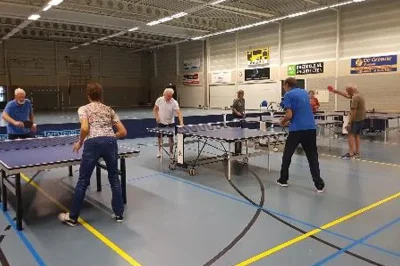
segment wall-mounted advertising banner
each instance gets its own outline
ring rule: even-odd
[[[197,58],[193,59],[183,60],[183,68],[186,70],[196,70],[200,68],[201,63],[201,59],[200,58]]]
[[[269,47],[267,48],[255,49],[247,51],[247,60],[248,66],[254,66],[269,65],[270,55]]]
[[[245,81],[254,80],[266,80],[270,79],[270,68],[255,68],[253,69],[245,69]]]
[[[324,72],[324,63],[322,62],[317,62],[313,63],[310,63],[293,65],[289,65],[288,68],[288,76],[302,75],[313,74],[320,74]]]
[[[219,72],[214,72],[212,73],[211,82],[213,84],[224,83],[228,83],[232,82],[232,80],[231,71],[217,71]]]
[[[183,85],[200,85],[199,74],[197,73],[193,73],[191,74],[184,74],[183,77]]]
[[[350,73],[353,74],[374,73],[385,72],[397,72],[397,55],[388,55],[386,56],[382,56],[362,58],[357,58],[351,59],[351,68]]]

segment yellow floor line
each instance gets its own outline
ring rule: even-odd
[[[396,167],[400,168],[400,166],[399,164],[389,163],[382,162],[376,161],[367,160],[363,159],[354,159],[354,160],[367,163],[371,163],[383,165],[388,166]],[[334,155],[328,154],[321,154],[322,156],[336,158],[341,158],[341,156]]]
[[[237,266],[242,266],[249,265],[257,261],[267,257],[283,249],[301,241],[324,230],[346,221],[352,218],[370,210],[390,201],[400,197],[400,192],[393,195],[354,212],[340,218],[324,225],[317,229],[312,230],[307,233],[292,239],[272,248],[265,251],[246,260],[235,265]]]
[[[138,262],[119,247],[109,239],[102,234],[92,226],[84,220],[80,218],[79,218],[78,222],[91,233],[107,246],[115,252],[131,265],[137,266],[141,266],[142,265]],[[68,208],[63,205],[60,203],[44,190],[35,182],[33,180],[31,181],[29,177],[24,174],[21,174],[21,177],[27,182],[48,198],[51,201],[55,204],[61,209],[66,212],[68,212]]]

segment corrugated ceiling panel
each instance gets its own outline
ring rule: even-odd
[[[236,34],[225,34],[223,35],[217,36],[210,38],[210,71],[224,70],[231,69],[236,69]]]
[[[308,62],[318,60],[335,59],[336,55],[336,38],[337,34],[336,27],[337,16],[335,11],[326,11],[298,18],[288,19],[283,22],[282,59],[284,64],[302,62]]]
[[[396,0],[380,0],[371,3],[356,5],[343,8],[341,16],[341,32],[340,57],[346,57],[382,54],[395,52],[400,50],[399,46],[400,40],[400,1]]]
[[[279,29],[278,25],[274,24],[266,27],[257,27],[244,31],[239,31],[238,39],[238,43],[239,49],[238,48],[239,63],[239,68],[247,68],[247,51],[253,49],[270,47],[270,65],[279,65],[279,52],[278,48],[279,42]]]

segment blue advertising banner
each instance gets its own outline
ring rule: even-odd
[[[359,58],[351,59],[351,69],[350,73],[353,74],[375,73],[384,72],[396,72],[397,70],[397,55],[388,55],[386,56],[371,57],[363,58]]]

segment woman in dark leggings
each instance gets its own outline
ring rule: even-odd
[[[91,83],[87,85],[87,95],[90,103],[77,109],[81,125],[79,141],[73,145],[73,150],[77,153],[84,144],[79,172],[79,178],[75,188],[75,192],[71,208],[69,213],[63,213],[59,214],[59,219],[64,223],[71,226],[76,226],[87,188],[90,184],[90,179],[97,162],[101,158],[105,161],[108,173],[108,177],[112,193],[112,208],[114,213],[113,217],[116,222],[122,222],[124,209],[121,184],[120,185],[118,170],[118,151],[117,138],[122,138],[126,136],[127,132],[114,110],[101,102],[102,96],[102,86],[96,83]],[[113,128],[117,129],[115,134]]]

